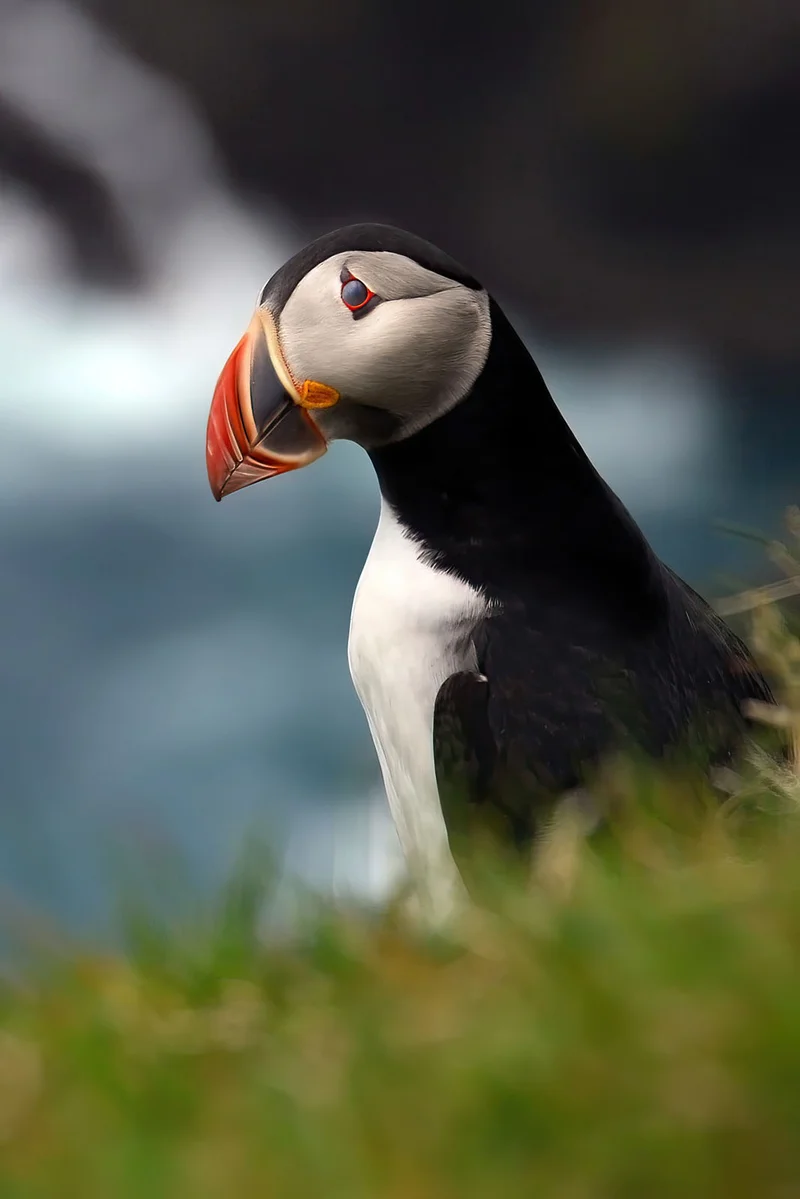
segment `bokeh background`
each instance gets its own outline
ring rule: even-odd
[[[204,473],[204,427],[215,377],[249,317],[257,291],[284,258],[319,232],[359,218],[397,222],[439,243],[482,277],[524,332],[560,405],[597,464],[670,564],[709,594],[762,571],[760,550],[719,530],[721,520],[772,533],[800,489],[800,70],[800,6],[789,0],[497,0],[490,6],[374,0],[1,0],[0,14],[0,890],[78,930],[110,936],[122,860],[140,859],[164,877],[180,870],[202,892],[226,874],[245,834],[257,827],[276,839],[288,870],[320,887],[379,895],[399,867],[371,745],[346,669],[350,599],[376,522],[377,494],[366,457],[341,445],[312,469],[213,504]]]

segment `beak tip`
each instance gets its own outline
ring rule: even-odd
[[[224,478],[220,478],[218,472],[209,473],[209,484],[212,495],[216,502],[220,502],[228,494],[227,487],[232,472],[229,469],[226,473]]]
[[[209,487],[213,497],[216,502],[220,502],[225,493],[225,482],[228,480],[220,480],[219,476],[219,472],[216,468],[216,464],[209,455],[207,459],[207,475]]]

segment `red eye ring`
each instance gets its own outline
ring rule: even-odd
[[[341,290],[341,300],[351,312],[357,312],[365,307],[376,295],[363,282],[351,275],[342,279]]]

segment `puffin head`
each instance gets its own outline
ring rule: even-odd
[[[349,439],[369,450],[408,437],[447,412],[469,393],[485,364],[492,336],[488,292],[452,259],[419,237],[388,226],[364,224],[340,229],[317,240],[284,264],[263,288],[248,329],[225,364],[214,393],[207,430],[207,465],[210,484],[216,500],[263,479],[309,464],[323,454],[332,440]]]

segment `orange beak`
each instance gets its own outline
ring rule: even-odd
[[[208,476],[212,492],[218,501],[225,496],[259,481],[307,465],[325,453],[328,443],[311,416],[311,410],[329,407],[339,401],[338,391],[307,379],[299,388],[294,382],[283,358],[274,321],[266,310],[258,309],[244,335],[226,362],[215,388],[207,426],[206,457]]]

